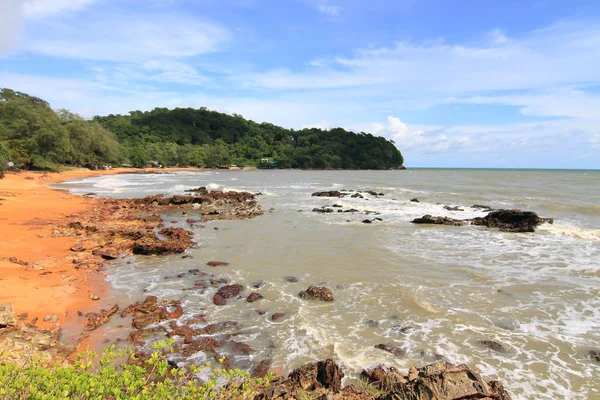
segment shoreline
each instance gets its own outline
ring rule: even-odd
[[[77,269],[72,262],[73,253],[69,248],[76,242],[74,237],[52,237],[51,232],[55,226],[77,215],[92,211],[98,199],[73,195],[64,190],[51,188],[46,185],[74,179],[103,175],[134,173],[155,170],[128,168],[118,168],[110,170],[75,169],[57,173],[51,173],[32,171],[8,172],[0,182],[0,303],[12,303],[20,322],[33,322],[40,328],[57,330],[66,324],[75,325],[78,311],[97,309],[104,305],[102,301],[89,299],[93,293],[101,298],[110,289],[101,269]],[[170,170],[200,171],[196,168],[179,168]],[[46,316],[57,316],[47,321],[43,321]]]

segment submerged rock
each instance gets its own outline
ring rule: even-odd
[[[590,350],[588,354],[589,358],[593,361],[600,362],[600,351],[598,350]]]
[[[553,223],[553,218],[540,218],[535,212],[518,210],[505,210],[503,209],[490,212],[487,216],[473,219],[471,221],[472,225],[484,226],[491,228],[496,228],[502,231],[509,232],[534,232],[536,227],[543,223]]]
[[[391,353],[395,355],[396,356],[402,357],[406,355],[406,350],[395,346],[384,344],[379,344],[374,347]]]
[[[508,353],[508,351],[506,347],[500,343],[496,341],[490,340],[480,340],[477,342],[483,346],[495,351],[503,353]]]
[[[320,191],[322,192],[318,192],[312,193],[313,198],[314,197],[337,197],[337,198],[345,196],[344,195],[344,194],[338,191]]]
[[[422,217],[412,220],[411,223],[418,224],[431,224],[440,225],[461,226],[465,225],[467,224],[463,221],[447,217],[435,216],[435,217],[429,214],[427,214]]]
[[[251,303],[264,298],[260,293],[256,292],[252,292],[247,298],[247,302]]]
[[[333,295],[331,290],[325,287],[310,286],[308,289],[299,293],[299,297],[309,300],[318,300],[322,301],[331,302],[334,300]]]

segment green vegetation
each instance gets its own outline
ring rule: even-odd
[[[35,97],[3,88],[0,92],[0,143],[4,142],[15,164],[26,168],[52,169],[58,164],[74,165],[127,163],[141,168],[151,162],[167,166],[188,166],[215,167],[232,165],[289,168],[348,169],[386,169],[402,165],[403,157],[392,141],[365,133],[354,133],[338,128],[327,131],[315,128],[296,131],[265,123],[257,123],[235,114],[229,115],[205,109],[178,108],[171,110],[159,107],[149,112],[134,111],[126,115],[97,116],[88,121],[66,110],[53,111],[47,102]]]
[[[113,346],[105,350],[98,361],[95,353],[87,352],[80,355],[75,365],[46,367],[34,364],[24,368],[0,363],[0,399],[38,399],[42,400],[65,399],[214,399],[251,399],[262,389],[268,386],[272,377],[269,375],[262,379],[251,379],[248,373],[238,370],[214,369],[206,381],[202,383],[195,375],[205,368],[210,368],[209,364],[199,367],[191,366],[187,368],[170,368],[166,356],[172,349],[173,339],[156,343],[154,352],[149,358],[142,360],[135,357],[130,350],[115,351]],[[117,366],[118,361],[127,361]],[[224,387],[218,383],[227,383]]]

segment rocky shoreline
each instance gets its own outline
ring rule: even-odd
[[[193,247],[192,232],[184,228],[171,226],[161,215],[183,215],[189,227],[201,227],[204,221],[253,218],[263,213],[253,193],[209,191],[201,187],[183,196],[150,196],[140,199],[98,199],[89,212],[68,215],[68,220],[55,228],[49,236],[74,238],[75,242],[71,247],[73,265],[79,269],[104,269],[108,260],[114,260],[127,254],[156,255],[184,253],[187,248]],[[486,382],[475,371],[464,365],[457,366],[442,362],[412,369],[405,376],[392,368],[380,366],[362,372],[362,378],[371,388],[352,385],[342,386],[343,371],[332,359],[301,366],[286,377],[278,377],[269,388],[259,395],[258,399],[297,398],[304,392],[310,392],[314,398],[353,399],[507,399],[511,398],[498,381]],[[149,295],[144,301],[129,305],[122,310],[117,304],[108,309],[80,315],[83,328],[82,340],[113,318],[131,320],[131,332],[126,342],[141,349],[146,341],[169,337],[176,339],[175,352],[170,361],[175,368],[185,368],[188,357],[201,351],[221,362],[224,368],[235,367],[228,356],[237,354],[246,355],[253,351],[251,345],[234,340],[239,331],[235,320],[207,324],[207,315],[198,314],[181,319],[185,311],[179,301],[168,302]],[[39,328],[24,315],[16,315],[10,305],[0,305],[0,351],[14,348],[7,360],[22,366],[36,354],[48,362],[66,363],[75,351],[75,347],[60,343],[61,329],[52,331]],[[191,269],[171,278],[194,277],[194,286],[184,290],[214,290],[213,303],[217,306],[224,305],[230,299],[252,303],[264,297],[257,291],[241,296],[246,287],[198,269]],[[515,210],[490,210],[486,217],[468,220],[471,224],[517,232],[528,232],[540,223],[551,222],[532,213]],[[329,288],[310,286],[297,296],[306,301],[334,301],[334,295]],[[313,196],[325,197],[362,196],[383,197],[384,193],[370,192],[348,192],[322,192]],[[266,376],[272,361],[265,359],[253,364],[251,372],[254,377]],[[374,347],[401,357],[405,354],[403,349],[382,343]],[[463,225],[467,222],[440,217],[424,216],[433,221],[442,218],[442,224]],[[480,345],[502,352],[502,343],[482,340]],[[207,266],[214,267],[228,264],[220,261],[210,261]],[[283,313],[273,313],[272,320],[284,317]],[[597,357],[597,352],[591,351],[590,358]],[[257,308],[257,314],[266,312]]]

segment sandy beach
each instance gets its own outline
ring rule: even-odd
[[[65,220],[92,208],[96,200],[89,198],[71,195],[66,192],[49,188],[45,185],[67,180],[97,175],[124,173],[129,170],[120,169],[96,171],[81,169],[57,173],[25,172],[7,174],[0,182],[0,303],[11,302],[19,316],[26,322],[36,321],[36,325],[45,328],[55,328],[66,323],[77,316],[77,310],[92,310],[100,306],[89,298],[92,293],[101,298],[108,288],[101,271],[93,269],[76,269],[72,262],[73,254],[70,249],[74,242],[72,237],[52,237],[51,232],[56,225]],[[59,318],[55,322],[44,321],[45,316],[55,315]]]

